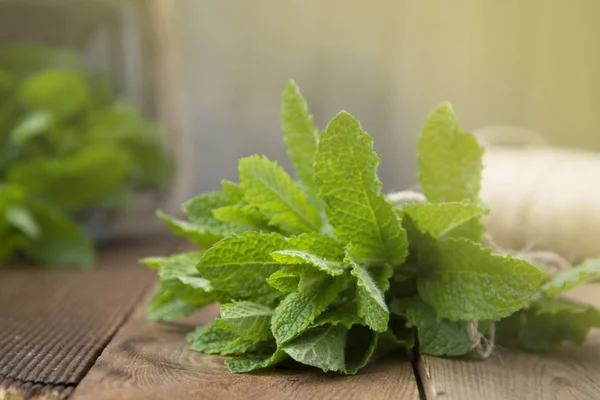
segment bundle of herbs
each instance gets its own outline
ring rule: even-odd
[[[157,320],[173,320],[216,301],[222,306],[217,320],[196,330],[187,336],[194,351],[235,357],[225,362],[232,372],[240,373],[270,367],[288,359],[327,371],[352,374],[390,350],[417,346],[420,353],[438,356],[489,355],[490,341],[518,342],[524,347],[546,351],[558,349],[565,341],[583,344],[591,327],[600,326],[600,312],[590,306],[579,305],[558,297],[566,290],[600,276],[600,262],[592,260],[551,278],[543,270],[521,259],[494,254],[482,245],[484,230],[482,218],[488,211],[479,198],[483,150],[472,135],[462,130],[449,103],[441,104],[428,118],[418,138],[419,182],[427,201],[415,201],[419,196],[406,196],[405,201],[393,203],[383,193],[376,171],[380,161],[373,149],[373,140],[350,114],[341,111],[319,135],[297,86],[290,81],[283,93],[282,120],[283,137],[296,172],[297,181],[274,162],[257,155],[239,160],[240,182],[222,181],[222,191],[206,193],[185,202],[181,208],[189,220],[179,220],[159,212],[158,216],[178,235],[184,235],[202,250],[162,258],[152,257],[142,261],[158,271],[160,285],[149,306],[148,317]]]
[[[0,263],[9,260],[16,254],[24,255],[29,261],[54,266],[92,266],[95,257],[94,242],[82,226],[85,221],[82,216],[93,209],[114,210],[127,206],[138,191],[161,187],[170,179],[171,164],[161,145],[160,131],[155,124],[145,121],[135,109],[116,98],[106,80],[86,69],[75,54],[59,50],[27,46],[13,46],[0,49]]]

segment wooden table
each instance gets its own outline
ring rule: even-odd
[[[569,349],[558,355],[544,356],[502,348],[488,361],[463,360],[422,357],[420,363],[413,363],[401,354],[394,354],[366,368],[355,376],[324,375],[318,372],[281,370],[247,375],[230,375],[223,363],[224,357],[206,355],[190,351],[184,335],[196,325],[211,320],[217,311],[214,307],[206,309],[192,319],[174,325],[148,322],[144,316],[146,303],[154,285],[154,273],[136,262],[139,257],[150,255],[165,255],[180,250],[181,242],[159,238],[142,243],[127,243],[104,251],[98,267],[87,271],[24,269],[0,270],[0,399],[92,399],[416,399],[466,400],[475,399],[600,399],[600,333],[595,331],[589,344],[580,349]],[[573,297],[600,305],[600,285],[591,285],[572,293]]]

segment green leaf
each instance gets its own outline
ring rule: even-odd
[[[39,135],[45,132],[51,128],[54,122],[54,117],[50,112],[44,110],[40,111],[34,111],[27,114],[15,128],[11,131],[10,136],[12,142],[16,144],[23,144],[30,139]]]
[[[276,289],[281,292],[298,292],[302,294],[310,294],[312,290],[312,286],[319,283],[328,277],[326,274],[308,265],[289,265],[275,272],[267,279],[267,283]]]
[[[169,291],[180,300],[193,305],[197,308],[211,303],[221,299],[221,294],[214,289],[208,280],[200,277],[198,272],[196,266],[201,256],[201,252],[191,252],[178,254],[166,257],[152,257],[146,258],[140,261],[157,270],[159,279],[163,288]]]
[[[177,296],[172,292],[160,286],[155,292],[148,306],[146,316],[149,320],[156,321],[164,321],[166,322],[175,320],[175,319],[189,315],[198,309],[198,306],[186,302],[177,298]]]
[[[222,191],[226,197],[230,204],[240,204],[244,203],[244,190],[240,186],[240,185],[234,182],[227,180],[221,180]]]
[[[91,267],[95,261],[95,253],[93,244],[80,227],[59,211],[46,206],[31,204],[30,209],[34,219],[40,227],[40,232],[37,237],[26,242],[23,250],[32,260],[55,267],[75,266],[84,267]]]
[[[265,157],[253,156],[239,160],[239,169],[241,185],[244,190],[245,197],[249,204],[257,209],[269,218],[269,224],[280,228],[289,233],[298,233],[319,231],[321,227],[321,221],[319,213],[316,207],[308,202],[306,195],[302,190],[280,166]]]
[[[223,222],[241,226],[248,230],[270,232],[274,231],[274,228],[268,225],[268,220],[257,210],[249,206],[236,205],[213,209],[212,212],[213,216],[218,220]]]
[[[354,325],[360,325],[364,322],[358,315],[356,302],[349,299],[335,306],[333,305],[329,307],[327,311],[326,311],[317,318],[313,324],[312,327],[322,326],[327,324],[344,326],[346,329],[350,329]]]
[[[337,261],[330,261],[322,257],[320,257],[307,251],[289,250],[282,250],[271,253],[272,258],[282,264],[307,264],[313,266],[319,270],[326,273],[331,276],[338,276],[343,274],[347,269],[347,265]]]
[[[390,306],[392,312],[400,316],[404,317],[417,328],[419,341],[419,349],[421,354],[436,356],[457,356],[464,355],[470,352],[473,346],[468,322],[462,321],[454,322],[438,317],[433,309],[416,296],[412,298],[394,299]]]
[[[478,202],[483,165],[482,160],[484,151],[472,134],[462,131],[452,107],[449,103],[443,103],[430,115],[421,130],[418,142],[418,157],[420,185],[428,201],[435,203],[444,202],[460,202],[465,201],[474,203]]]
[[[319,368],[325,372],[330,371],[342,371],[346,368],[345,357],[346,329],[339,325],[327,325],[310,329],[291,341],[285,344],[282,348],[291,358],[303,364]]]
[[[456,237],[455,232],[466,223],[487,214],[487,210],[478,205],[459,203],[453,203],[406,204],[403,209],[406,221],[408,217],[413,224],[404,224],[408,231],[411,245],[416,238],[418,241],[418,235],[410,231],[409,226],[417,229],[422,234],[426,234],[434,238],[440,238],[445,236]],[[483,232],[482,228],[472,232],[461,231],[459,235],[476,241],[479,240]]]
[[[218,230],[225,224],[219,223],[213,216],[212,210],[215,209],[227,206],[230,204],[226,196],[223,192],[215,192],[209,192],[196,196],[182,204],[181,209],[192,223],[203,226],[211,226],[215,225]]]
[[[529,349],[539,351],[556,351],[566,342],[570,342],[578,346],[584,345],[590,329],[600,327],[600,311],[591,306],[583,306],[561,299],[553,299],[536,303],[532,309],[523,313],[521,317],[522,325],[519,334],[519,339],[522,345]]]
[[[294,81],[289,80],[282,95],[281,117],[283,138],[288,150],[288,154],[296,171],[299,178],[307,192],[312,198],[316,198],[317,190],[314,180],[314,168],[315,154],[317,150],[318,132],[311,115],[309,113],[307,104]]]
[[[286,296],[275,310],[273,316],[271,323],[271,329],[278,344],[282,344],[289,341],[311,326],[317,317],[323,313],[336,298],[341,291],[345,288],[347,281],[344,277],[327,277],[319,282],[315,282],[310,288],[306,288],[303,293],[291,293]]]
[[[357,279],[357,307],[358,315],[364,322],[368,326],[376,332],[386,332],[389,319],[389,312],[381,289],[365,267],[357,263],[349,256],[344,260],[352,266],[351,274]]]
[[[205,252],[198,265],[198,269],[202,277],[211,281],[217,291],[226,293],[233,300],[264,298],[277,293],[273,288],[265,282],[268,277],[281,267],[280,263],[272,259],[271,253],[287,246],[289,242],[285,237],[275,233],[267,234],[248,232],[241,236],[231,236],[217,243]]]
[[[261,346],[253,342],[241,339],[233,333],[222,328],[217,323],[213,322],[212,323],[199,327],[194,331],[189,334],[187,339],[191,342],[191,350],[201,352],[208,354],[233,355],[238,355],[255,351]]]
[[[25,104],[31,108],[41,110],[47,110],[51,112],[58,118],[63,119],[71,116],[81,110],[85,105],[89,98],[89,91],[82,76],[76,72],[54,69],[48,69],[32,75],[23,83],[19,90],[19,99]]]
[[[126,181],[130,160],[128,152],[110,143],[91,144],[71,155],[58,159],[33,158],[13,165],[7,173],[7,181],[20,187],[28,193],[31,198],[40,199],[51,204],[55,204],[64,210],[73,211],[89,205],[104,196],[115,191]]]
[[[408,245],[405,232],[398,217],[381,192],[382,183],[377,179],[376,170],[380,161],[373,149],[373,142],[370,136],[361,130],[359,123],[349,114],[342,112],[333,119],[320,137],[315,166],[315,180],[319,189],[319,195],[324,200],[326,214],[336,236],[342,241],[354,245],[353,255],[360,260],[367,260],[372,263],[388,262],[392,265],[398,265],[403,262],[407,254]]]
[[[267,341],[273,337],[270,330],[271,317],[273,313],[272,309],[257,303],[246,301],[241,301],[237,302],[229,303],[221,305],[220,317],[217,321],[218,325],[223,328],[234,333],[241,338],[255,342]]]
[[[556,275],[553,279],[544,286],[543,290],[546,295],[550,297],[555,297],[578,286],[593,280],[600,278],[600,259],[587,259],[582,264],[570,269],[562,271]]]
[[[17,205],[13,205],[6,208],[4,212],[4,217],[6,221],[9,224],[18,229],[28,237],[32,239],[39,237],[40,233],[40,228],[30,210],[23,206]]]
[[[337,256],[341,245],[333,239],[317,234],[304,234],[297,237],[286,238],[280,234],[274,233],[264,234],[256,232],[248,232],[241,236],[230,236],[213,245],[203,256],[198,266],[201,276],[211,281],[215,289],[230,296],[225,299],[238,300],[246,299],[256,301],[257,297],[266,301],[281,295],[265,281],[284,265],[272,258],[271,253],[284,249],[303,250],[314,249],[317,254],[323,257]]]
[[[286,266],[281,269],[276,271],[271,275],[267,279],[267,283],[274,288],[281,292],[294,292],[298,290],[298,288],[302,274],[301,271],[301,267],[293,266]]]
[[[377,333],[364,326],[356,325],[347,331],[346,338],[345,361],[345,367],[342,373],[351,375],[355,374],[369,363],[374,356],[380,334]]]
[[[426,255],[418,281],[418,290],[422,299],[434,308],[438,316],[452,321],[467,320],[497,320],[507,316],[525,307],[537,294],[540,285],[546,274],[538,268],[522,260],[492,254],[491,249],[484,249],[470,240],[450,238],[439,242]]]
[[[231,373],[245,373],[274,366],[288,357],[286,353],[280,349],[271,354],[261,355],[249,355],[239,356],[225,362],[225,363]]]

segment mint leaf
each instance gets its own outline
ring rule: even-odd
[[[337,306],[332,305],[322,314],[316,319],[312,326],[313,327],[321,326],[329,324],[332,325],[340,325],[349,330],[354,325],[361,325],[363,321],[358,315],[356,302],[348,299]]]
[[[454,112],[449,103],[443,103],[430,115],[421,130],[418,142],[418,157],[420,185],[428,201],[435,203],[444,202],[467,202],[478,203],[482,170],[483,148],[479,146],[474,136],[461,130]]]
[[[281,292],[292,292],[297,291],[301,279],[302,273],[302,268],[297,266],[286,266],[281,269],[276,271],[267,279],[267,283],[274,288]]]
[[[202,194],[192,198],[182,204],[181,209],[186,215],[188,217],[189,221],[198,225],[208,225],[210,226],[216,224],[216,226],[220,227],[224,225],[215,220],[211,210],[227,206],[230,204],[228,199],[224,193],[215,191]]]
[[[306,195],[302,190],[280,166],[264,157],[254,156],[239,160],[239,169],[241,185],[244,190],[246,201],[269,218],[269,224],[276,226],[289,233],[299,233],[315,231],[319,231],[322,223],[317,208],[308,202]]]
[[[345,353],[346,331],[344,327],[330,325],[313,328],[305,332],[293,340],[285,344],[282,348],[289,356],[298,362],[322,369],[324,372],[331,371],[342,371],[346,368],[345,361]]]
[[[176,298],[178,297],[172,292],[160,286],[155,292],[150,302],[145,316],[150,320],[155,321],[171,321],[188,315],[199,309],[197,308],[199,307]]]
[[[342,112],[333,119],[320,137],[315,166],[315,180],[319,189],[319,195],[324,200],[326,214],[336,236],[342,241],[354,245],[353,255],[360,260],[368,260],[372,263],[387,262],[393,265],[401,265],[407,254],[407,246],[406,234],[396,214],[381,192],[382,183],[377,179],[376,170],[380,160],[373,150],[373,142],[370,136],[361,130],[359,123],[349,114]]]
[[[600,311],[591,306],[582,306],[565,300],[555,299],[536,303],[532,309],[521,313],[521,327],[519,333],[519,339],[522,345],[529,349],[539,351],[556,351],[567,341],[579,346],[584,344],[590,329],[600,327]]]
[[[487,210],[480,206],[472,204],[456,203],[406,204],[403,208],[405,219],[408,218],[412,221],[411,227],[414,226],[420,233],[429,235],[434,238],[440,238],[446,236],[453,237],[457,237],[456,233],[460,227],[469,221],[479,218],[488,213]],[[459,232],[461,236],[477,241],[483,233],[483,230],[479,229],[474,232]],[[418,235],[412,234],[406,225],[411,243],[416,239],[418,240]]]
[[[248,232],[241,236],[231,236],[218,242],[205,252],[198,264],[198,270],[203,278],[208,279],[218,291],[225,293],[229,299],[234,300],[252,299],[268,297],[278,293],[265,282],[268,277],[281,267],[280,263],[272,259],[271,253],[287,246],[289,242],[285,237],[275,233],[267,234]]]
[[[314,284],[318,284],[327,278],[328,275],[316,269],[309,265],[290,265],[282,268],[274,273],[267,279],[267,283],[276,289],[282,292],[298,292],[302,294],[309,294],[312,292]]]
[[[201,352],[208,354],[233,355],[237,355],[255,351],[260,348],[260,345],[253,342],[240,339],[237,335],[222,328],[214,322],[198,328],[189,334],[187,339],[191,342],[191,350]]]
[[[216,323],[221,327],[236,334],[239,338],[256,342],[266,341],[272,338],[270,329],[271,317],[274,311],[270,308],[254,302],[247,301],[241,301],[237,302],[229,303],[221,305],[220,317]]]
[[[378,341],[380,335],[363,326],[357,325],[347,331],[346,338],[345,361],[345,366],[343,373],[351,375],[356,374],[358,370],[366,366],[374,356]]]
[[[546,295],[550,297],[555,297],[562,293],[574,288],[587,282],[600,278],[600,259],[587,259],[582,264],[570,269],[562,271],[556,275],[553,279],[544,286],[543,290]]]
[[[318,135],[317,129],[310,114],[305,100],[301,94],[299,89],[293,80],[290,80],[282,94],[281,118],[283,138],[288,150],[288,154],[296,171],[299,178],[310,197],[316,198],[317,190],[314,180],[314,164]]]
[[[337,276],[341,275],[346,271],[347,267],[346,265],[338,261],[329,261],[326,259],[318,256],[307,251],[291,250],[282,250],[271,253],[271,257],[282,264],[307,264],[313,266],[319,270],[326,273],[331,276]]]
[[[438,317],[433,309],[417,297],[412,298],[396,299],[392,301],[391,306],[392,312],[400,316],[404,317],[417,328],[419,341],[419,351],[423,354],[435,356],[457,356],[464,355],[470,352],[473,346],[468,323],[464,321],[454,322]]]
[[[421,274],[418,279],[418,290],[422,299],[434,308],[438,316],[452,321],[467,320],[496,320],[506,317],[528,305],[538,292],[539,286],[545,277],[544,272],[523,260],[515,259],[509,255],[505,257],[492,254],[490,249],[484,249],[470,240],[449,238],[436,244],[425,256]]]
[[[365,267],[358,264],[349,256],[344,260],[352,266],[351,273],[357,280],[357,307],[358,315],[364,322],[368,326],[376,332],[386,332],[389,319],[389,312],[382,291],[373,278]]]
[[[217,220],[232,224],[239,225],[248,230],[252,230],[269,232],[274,231],[274,228],[270,227],[266,218],[257,210],[249,206],[235,205],[212,209],[212,214]]]
[[[244,373],[271,367],[288,358],[287,354],[281,350],[277,350],[273,353],[264,355],[249,355],[239,356],[225,362],[225,363],[231,373]]]
[[[244,203],[244,190],[240,186],[240,185],[234,182],[227,180],[222,180],[221,183],[222,191],[225,196],[230,204],[239,204]]]
[[[163,288],[168,290],[179,299],[198,308],[221,299],[221,294],[214,289],[209,281],[199,276],[196,265],[201,257],[201,252],[191,252],[178,254],[167,257],[149,257],[140,261],[151,267],[158,270],[158,276]]]
[[[241,233],[246,230],[239,226],[234,226],[218,220],[211,215],[205,216],[203,221],[199,214],[194,215],[196,222],[191,222],[178,219],[172,217],[159,210],[155,213],[175,235],[185,237],[190,241],[203,248],[207,248],[227,236],[234,234]]]
[[[291,293],[286,296],[277,307],[274,312],[271,324],[271,329],[278,344],[285,343],[297,336],[313,324],[316,318],[323,313],[336,298],[345,287],[347,280],[342,277],[327,277],[319,282],[315,282],[312,287],[306,288],[303,293]]]

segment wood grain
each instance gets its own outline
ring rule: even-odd
[[[99,264],[90,270],[68,269],[49,269],[26,267],[3,269],[0,273],[0,398],[11,396],[18,398],[65,398],[80,381],[152,282],[154,273],[137,262],[138,258],[151,254],[166,254],[176,249],[181,242],[170,239],[121,243],[101,251]]]
[[[560,400],[564,399],[593,400],[600,399],[600,330],[596,330],[591,333],[588,343],[580,348],[569,347],[557,354],[541,355],[515,349],[499,348],[491,358],[485,361],[460,359],[448,359],[423,356],[421,375],[424,376],[426,392],[429,400],[436,398],[440,400],[526,400]],[[578,288],[568,294],[570,298],[600,307],[600,285],[596,284]]]
[[[205,309],[195,320],[180,325],[152,323],[144,318],[145,304],[141,304],[132,317],[120,330],[74,393],[73,400],[184,399],[328,399],[420,399],[410,363],[406,358],[396,357],[385,359],[365,369],[355,376],[347,377],[331,374],[326,375],[313,371],[295,371],[279,369],[268,373],[238,375],[229,373],[224,365],[224,358],[190,351],[184,335],[193,328],[194,324],[205,323],[213,319],[217,311],[214,307]]]

